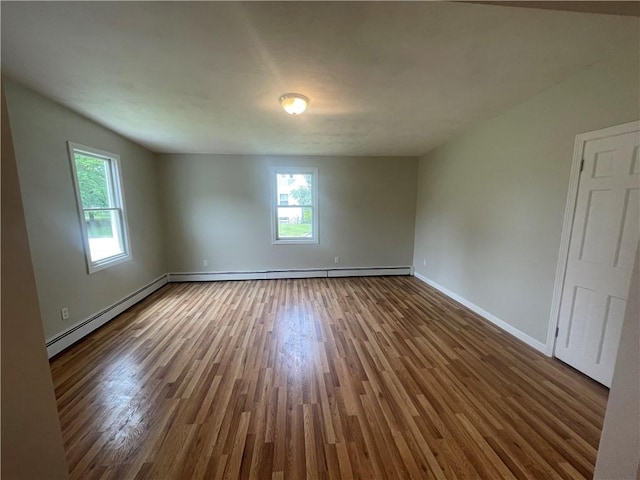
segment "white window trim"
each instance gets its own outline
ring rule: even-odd
[[[77,206],[78,215],[82,236],[88,273],[90,274],[121,263],[128,261],[132,258],[129,240],[129,232],[125,201],[121,175],[120,162],[120,157],[116,154],[69,141],[67,143]],[[86,153],[93,156],[109,159],[111,163],[111,174],[115,196],[114,201],[121,212],[123,253],[96,261],[92,261],[87,227],[85,220],[76,167],[74,153],[75,151]]]
[[[271,170],[271,218],[272,244],[284,245],[319,244],[318,217],[319,208],[318,189],[318,169],[313,167],[273,167]],[[313,208],[313,221],[312,225],[313,231],[313,238],[295,239],[291,238],[281,239],[277,238],[278,209],[277,186],[277,175],[282,173],[293,174],[313,174],[312,188]]]

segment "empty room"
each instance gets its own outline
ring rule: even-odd
[[[640,479],[640,2],[4,2],[1,7],[2,149],[1,474],[6,480],[81,479]]]

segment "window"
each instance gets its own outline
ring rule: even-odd
[[[130,255],[128,240],[126,216],[119,169],[119,156],[70,142],[68,142],[69,151],[81,228],[84,242],[87,265],[89,274],[129,259]]]
[[[272,184],[273,192],[272,196],[273,244],[318,243],[317,178],[317,168],[275,168],[272,173]]]

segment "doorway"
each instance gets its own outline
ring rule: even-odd
[[[636,248],[640,239],[640,121],[577,135],[555,288],[548,345],[553,349],[550,353],[606,386],[611,384]]]

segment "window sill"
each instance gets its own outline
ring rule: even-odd
[[[91,274],[104,269],[123,263],[128,261],[132,258],[130,254],[124,254],[115,256],[104,259],[97,262],[91,262],[87,264],[88,269],[88,273]]]
[[[319,244],[318,239],[277,239],[272,241],[273,246],[274,245],[294,245],[299,244],[303,245],[308,244]]]

